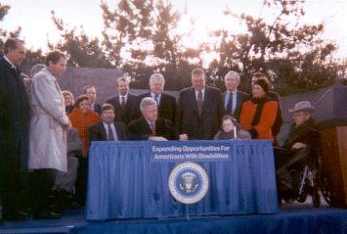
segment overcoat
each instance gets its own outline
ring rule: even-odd
[[[30,132],[30,145],[29,168],[32,169],[56,169],[62,171],[67,171],[67,145],[66,132],[62,126],[70,123],[65,111],[64,98],[56,78],[46,67],[33,77],[31,95],[33,113],[32,118]]]
[[[10,171],[27,170],[29,148],[29,138],[30,116],[30,101],[24,85],[23,81],[20,77],[20,71],[13,67],[3,58],[0,59],[0,180],[3,179],[1,175],[5,175]]]

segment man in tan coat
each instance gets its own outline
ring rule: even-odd
[[[49,193],[54,183],[54,170],[67,171],[67,156],[66,129],[72,126],[65,112],[64,99],[57,81],[56,76],[62,75],[66,68],[66,56],[60,51],[53,51],[48,54],[45,63],[47,67],[38,72],[33,78],[32,83],[32,105],[33,113],[30,132],[30,144],[29,169],[33,170],[30,174],[31,202],[33,213],[33,219],[40,219],[53,218],[57,217],[49,211],[49,201],[48,199]]]

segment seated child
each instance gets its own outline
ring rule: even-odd
[[[230,115],[224,115],[222,121],[222,129],[219,131],[217,133],[214,137],[214,140],[222,140],[241,139],[251,139],[251,134],[247,131],[242,129],[241,127],[237,122],[235,118],[234,118]]]

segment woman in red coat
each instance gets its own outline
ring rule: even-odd
[[[88,98],[86,95],[82,95],[77,98],[77,99],[75,103],[74,108],[70,114],[68,116],[71,122],[73,127],[74,127],[78,130],[80,138],[82,142],[82,157],[86,157],[88,152],[89,140],[88,128],[101,120],[100,116],[95,112],[89,109],[89,105]]]
[[[271,128],[274,123],[276,117],[278,105],[277,101],[271,100],[267,95],[269,88],[269,84],[267,79],[260,78],[252,86],[252,99],[249,100],[243,103],[240,116],[240,123],[244,129],[249,131],[252,135],[252,139],[269,139],[273,140]]]

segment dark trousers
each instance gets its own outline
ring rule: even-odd
[[[79,163],[77,175],[76,186],[76,199],[79,204],[79,205],[84,206],[86,202],[87,181],[88,165],[88,157],[80,157],[79,159]]]
[[[25,182],[26,177],[24,172],[11,171],[7,173],[0,175],[0,206],[2,206],[2,216],[4,220],[11,220],[15,219],[19,212],[28,208],[28,202],[26,180]]]
[[[55,170],[53,169],[35,169],[29,173],[30,197],[30,202],[34,216],[35,214],[39,214],[42,212],[49,211],[50,209],[50,203],[49,196],[53,187],[55,179],[54,174],[55,176]]]

